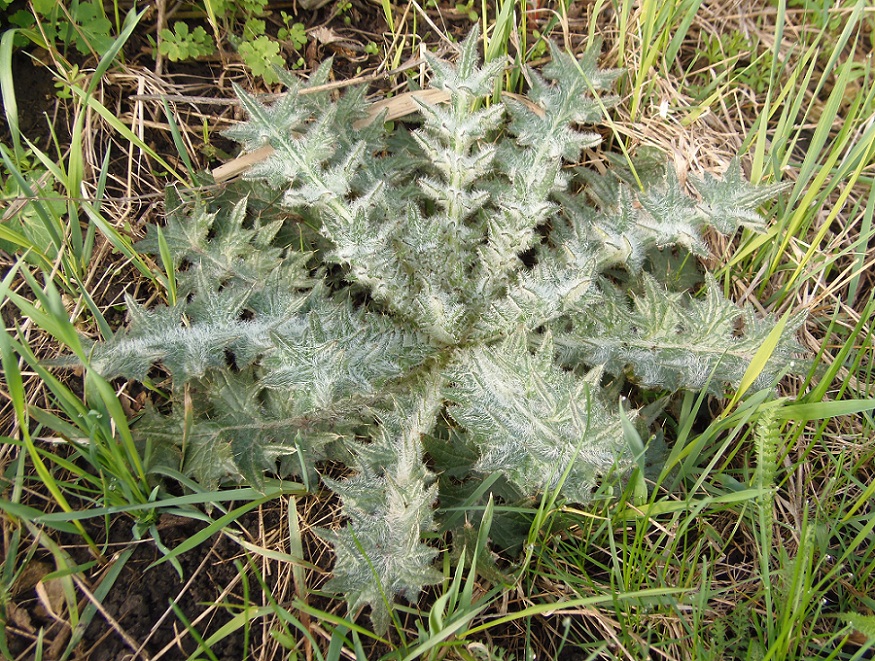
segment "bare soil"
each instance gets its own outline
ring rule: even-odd
[[[151,541],[136,545],[132,556],[102,604],[108,617],[97,617],[87,631],[76,658],[92,661],[114,661],[134,652],[119,632],[124,631],[130,640],[139,643],[138,651],[152,658],[170,646],[170,651],[165,658],[185,658],[197,651],[197,645],[191,636],[180,636],[180,616],[169,611],[171,603],[190,622],[195,622],[209,604],[214,603],[239,573],[231,559],[239,555],[240,547],[225,536],[214,535],[208,541],[179,557],[182,578],[169,562],[149,568],[155,562],[162,558],[162,554]],[[158,523],[163,543],[172,548],[203,529],[204,522],[164,514]],[[238,661],[245,656],[242,634],[230,637],[211,649],[220,661]],[[207,621],[196,626],[202,636],[206,639],[234,616],[232,611],[219,607]],[[130,542],[130,531],[117,524],[111,531],[118,544],[123,545]],[[239,602],[242,597],[232,592],[225,597],[228,603]],[[111,625],[109,617],[117,624]],[[258,628],[253,633],[258,636]]]

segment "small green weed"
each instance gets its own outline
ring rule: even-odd
[[[274,68],[286,66],[282,42],[289,42],[294,50],[300,49],[307,41],[306,29],[303,23],[293,21],[293,17],[284,11],[279,12],[283,23],[275,39],[268,34],[267,15],[267,0],[246,0],[242,2],[231,2],[227,0],[206,0],[204,6],[207,20],[212,28],[213,36],[209,37],[203,28],[199,27],[192,30],[183,23],[177,22],[172,32],[166,29],[161,32],[162,40],[160,52],[174,62],[212,54],[222,44],[230,44],[253,76],[259,77],[268,85],[279,81]],[[293,67],[303,66],[303,59],[299,57]]]
[[[274,67],[282,67],[285,61],[280,52],[280,44],[267,36],[263,35],[252,40],[239,42],[238,53],[253,75],[260,77],[268,84],[278,83],[279,79]]]
[[[165,28],[160,31],[159,53],[174,62],[183,61],[213,54],[215,50],[215,45],[203,27],[197,26],[192,31],[185,22],[176,21],[172,31]]]
[[[335,10],[341,17],[344,24],[349,25],[351,24],[352,19],[349,13],[352,8],[352,2],[348,0],[338,0]]]
[[[104,11],[102,3],[95,0],[71,3],[69,7],[54,0],[35,0],[32,4],[32,12],[20,10],[8,17],[9,22],[18,28],[19,45],[24,45],[25,40],[48,50],[54,50],[58,45],[62,50],[71,45],[82,55],[94,53],[99,56],[105,55],[114,44],[113,26]]]
[[[242,16],[260,16],[265,14],[269,0],[206,0],[206,4],[208,4],[219,18],[226,19],[236,18]]]
[[[281,10],[280,15],[284,25],[279,31],[277,35],[278,39],[288,41],[296,51],[301,49],[306,45],[308,38],[305,25],[300,22],[294,22],[294,17]]]
[[[468,20],[475,23],[479,20],[479,15],[475,7],[475,0],[467,0],[467,2],[462,3],[458,3],[454,6],[456,11],[467,16]]]
[[[243,41],[252,41],[266,34],[266,23],[262,18],[251,17],[246,19],[243,25]]]

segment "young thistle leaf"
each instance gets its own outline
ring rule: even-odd
[[[484,473],[499,471],[524,494],[531,496],[561,487],[567,497],[578,502],[586,502],[603,477],[615,466],[624,466],[629,460],[621,443],[623,433],[620,420],[600,403],[594,385],[563,370],[554,364],[552,341],[548,335],[535,355],[528,350],[528,335],[520,330],[499,344],[461,352],[445,372],[449,383],[445,394],[451,403],[448,412],[480,450],[481,457],[475,469]]]
[[[432,566],[438,551],[421,542],[422,535],[434,528],[432,508],[437,497],[435,477],[423,464],[422,435],[431,431],[441,404],[441,396],[437,374],[432,375],[412,385],[410,393],[394,401],[394,409],[378,413],[379,423],[371,446],[360,446],[356,449],[358,474],[342,482],[326,480],[327,484],[343,498],[343,513],[348,519],[347,526],[337,531],[320,531],[321,535],[334,545],[336,557],[334,576],[326,585],[326,589],[345,595],[352,613],[365,605],[370,606],[372,621],[377,632],[385,632],[389,625],[389,607],[397,594],[413,602],[423,587],[441,582],[443,575]]]
[[[711,224],[721,233],[732,234],[741,226],[760,232],[765,231],[765,223],[761,215],[757,214],[757,208],[774,197],[780,192],[787,189],[792,183],[765,185],[754,185],[744,179],[739,160],[734,158],[722,179],[718,179],[706,173],[703,178],[694,180],[696,188],[703,198],[705,212]]]
[[[569,331],[555,333],[559,359],[565,365],[602,364],[610,374],[626,374],[645,387],[670,390],[705,390],[722,396],[726,385],[737,387],[751,360],[774,326],[772,322],[756,318],[749,309],[741,309],[724,298],[712,276],[707,276],[707,295],[701,299],[692,298],[686,294],[669,292],[651,276],[644,274],[641,281],[642,290],[634,294],[630,305],[626,294],[606,281],[602,282],[603,299],[597,304],[573,316]],[[757,388],[769,387],[781,372],[791,365],[799,347],[788,333],[779,344],[756,383]],[[793,331],[802,323],[804,317],[796,317],[790,325]]]
[[[620,75],[597,67],[598,45],[578,59],[556,48],[542,74],[531,71],[528,103],[509,97],[489,105],[505,62],[480,63],[476,27],[464,42],[455,66],[428,54],[435,86],[450,93],[447,106],[419,105],[423,124],[415,131],[398,122],[392,135],[359,124],[368,111],[361,89],[334,103],[326,90],[305,94],[293,79],[290,93],[268,106],[238,89],[248,119],[227,133],[249,151],[268,143],[276,151],[243,181],[260,211],[228,195],[186,206],[171,191],[165,244],[179,273],[177,305],[145,310],[130,301],[130,329],[93,348],[92,365],[106,376],[148,377],[157,365],[172,375],[171,414],[148,413],[134,429],[164,463],[179,455],[182,470],[212,488],[230,480],[258,483],[264,471],[293,471],[313,477],[325,457],[345,458],[352,476],[324,482],[341,497],[346,526],[321,533],[335,549],[334,575],[327,587],[345,596],[352,611],[369,606],[376,629],[386,631],[394,598],[415,599],[423,587],[443,580],[432,564],[439,551],[422,540],[435,532],[435,503],[464,502],[432,473],[420,439],[439,435],[464,449],[449,470],[465,489],[479,476],[491,476],[485,499],[533,498],[546,491],[584,503],[615,468],[621,476],[633,463],[614,395],[607,397],[603,374],[615,375],[614,390],[627,378],[644,388],[708,390],[717,393],[737,384],[774,324],[726,300],[710,277],[704,297],[669,291],[652,276],[660,250],[706,254],[703,227],[729,232],[763,224],[755,209],[777,191],[746,184],[735,162],[723,182],[707,177],[696,184],[701,202],[687,198],[669,167],[649,161],[632,170],[612,164],[615,175],[568,168],[601,138],[579,125],[597,121],[612,99],[596,96]],[[765,387],[785,369],[798,348],[787,333],[755,385]],[[139,247],[158,252],[158,234],[152,229]],[[643,439],[652,420],[650,413],[634,420]],[[317,87],[329,77],[325,65],[310,80]]]
[[[424,56],[433,73],[433,87],[455,93],[458,99],[465,102],[492,94],[494,87],[494,80],[504,70],[505,62],[499,59],[486,63],[481,69],[477,46],[480,36],[479,26],[475,26],[461,45],[460,55],[455,66],[425,51]]]

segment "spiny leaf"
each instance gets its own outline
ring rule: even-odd
[[[351,474],[344,480],[323,479],[341,498],[345,526],[321,532],[335,550],[334,576],[326,587],[344,595],[352,611],[368,607],[377,630],[386,631],[395,598],[412,599],[444,576],[432,566],[439,550],[423,540],[436,534],[435,507],[537,498],[546,491],[585,503],[613,469],[626,476],[633,462],[628,442],[651,436],[665,403],[658,402],[624,425],[616,404],[625,376],[649,388],[721,390],[740,381],[755,355],[765,363],[758,388],[779,375],[797,349],[789,336],[802,319],[794,318],[767,363],[759,346],[782,329],[725,299],[711,278],[703,297],[668,290],[650,274],[656,271],[680,288],[681,277],[665,277],[661,254],[706,254],[703,227],[729,232],[761,223],[755,209],[777,190],[749,186],[735,163],[723,183],[707,177],[697,185],[702,201],[687,198],[670,168],[646,154],[631,166],[613,161],[607,173],[572,168],[583,150],[601,139],[579,125],[596,121],[612,100],[600,95],[620,72],[599,70],[597,44],[580,58],[552,47],[552,62],[540,74],[531,70],[529,99],[489,103],[504,62],[480,63],[476,28],[463,43],[455,66],[429,55],[433,85],[447,91],[446,106],[421,105],[419,129],[398,121],[389,135],[380,124],[359,128],[368,110],[362,88],[335,102],[326,89],[306,93],[289,74],[290,93],[269,105],[238,89],[241,104],[250,117],[228,133],[248,150],[270,143],[274,154],[214,197],[185,200],[170,190],[164,242],[153,229],[139,248],[158,252],[178,270],[175,305],[144,310],[130,301],[130,328],[91,348],[93,366],[106,375],[145,378],[170,371],[168,410],[146,412],[134,431],[156,465],[169,462],[209,487],[240,479],[257,485],[265,472],[298,472],[314,482],[325,459],[344,461]],[[519,542],[517,523],[503,527],[496,513],[495,539],[509,549]],[[447,526],[481,521],[478,512],[444,516]],[[328,81],[327,64],[311,77],[311,86]],[[487,531],[468,534],[482,552]],[[431,437],[432,458],[426,458],[422,437]],[[447,470],[439,483],[430,466]]]
[[[737,386],[751,360],[771,330],[773,323],[757,319],[750,310],[741,309],[723,298],[713,278],[707,277],[707,295],[699,300],[683,294],[668,292],[650,276],[644,274],[641,281],[642,290],[634,295],[630,304],[624,293],[606,281],[602,282],[603,297],[599,304],[571,317],[574,323],[566,333],[557,331],[556,342],[560,361],[567,366],[601,364],[612,374],[625,374],[628,370],[641,385],[673,391],[681,389],[706,390],[721,395],[725,385]],[[790,365],[799,347],[788,335],[781,342],[757,380],[757,388],[767,387],[777,374]],[[802,322],[797,317],[791,325],[795,329]]]
[[[591,386],[554,365],[552,343],[548,337],[535,355],[528,350],[526,333],[518,332],[496,346],[463,351],[447,369],[448,386],[446,395],[452,404],[447,411],[481,450],[481,457],[476,469],[485,472],[500,471],[527,496],[557,488],[568,473],[563,492],[571,499],[582,502],[588,500],[592,490],[615,463],[622,462],[624,453],[617,442],[623,435],[619,419],[607,413]]]
[[[424,586],[439,583],[444,576],[431,565],[438,551],[422,543],[421,536],[434,527],[432,509],[437,493],[434,477],[424,465],[421,436],[431,430],[441,401],[438,383],[434,375],[418,383],[411,394],[395,401],[395,409],[383,412],[374,445],[379,449],[360,447],[359,474],[342,482],[326,480],[329,486],[343,497],[343,513],[349,520],[347,526],[338,531],[321,531],[321,535],[333,543],[336,556],[333,578],[326,584],[326,589],[344,594],[353,612],[365,604],[371,607],[371,618],[377,631],[385,632],[389,624],[389,605],[397,594],[413,601]]]
[[[740,225],[757,231],[765,231],[764,219],[757,213],[757,208],[787,188],[792,183],[774,184],[768,186],[754,185],[744,179],[739,160],[734,158],[722,179],[718,179],[706,173],[703,178],[694,180],[697,191],[702,195],[706,212],[713,226],[722,233],[729,234],[734,233]]]
[[[495,78],[501,73],[505,65],[503,61],[497,59],[487,63],[483,67],[479,67],[480,60],[477,50],[477,44],[480,36],[479,27],[475,25],[465,40],[461,43],[460,55],[455,66],[438,58],[426,51],[424,56],[432,70],[434,87],[456,93],[461,99],[469,99],[491,94]]]

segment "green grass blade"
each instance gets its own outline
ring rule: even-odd
[[[14,88],[12,64],[13,41],[18,31],[13,28],[5,31],[0,38],[0,96],[2,96],[3,106],[7,126],[11,137],[15,162],[19,164],[25,155],[21,145],[21,135],[19,125],[18,108]]]
[[[761,374],[783,335],[792,311],[788,309],[775,325],[761,346],[755,354],[741,380],[738,388],[724,411],[723,415],[732,410]]]
[[[0,510],[17,519],[29,521],[36,523],[44,514],[41,510],[25,505],[4,499],[0,499]],[[79,536],[79,530],[73,523],[68,523],[69,519],[63,515],[60,520],[46,525],[49,528],[75,536]],[[0,437],[0,441],[7,443],[14,443],[14,439],[9,439],[5,437]]]
[[[126,16],[121,30],[119,34],[100,59],[89,84],[88,91],[89,94],[93,93],[99,85],[104,75],[110,67],[116,64],[118,57],[126,43],[133,34],[142,18],[150,9],[147,7],[138,12],[134,9],[131,9]]]
[[[205,528],[190,537],[173,549],[171,553],[153,562],[147,569],[153,568],[181,555],[203,543],[213,535],[221,531],[228,525],[236,520],[244,514],[271,500],[275,496],[269,495],[258,498],[238,507],[215,520]]]
[[[860,239],[854,261],[853,274],[848,285],[847,300],[849,305],[854,305],[857,299],[862,277],[867,274],[868,270],[865,265],[867,257],[866,247],[871,237],[875,236],[875,224],[873,220],[875,216],[875,178],[873,178],[867,198],[866,207],[859,229]]]
[[[68,515],[60,514],[41,514],[37,522],[41,524],[54,525],[62,521],[83,520],[145,510],[175,510],[182,516],[193,516],[195,511],[190,509],[196,505],[206,504],[215,505],[225,502],[251,501],[266,498],[275,498],[284,495],[303,495],[300,485],[295,486],[285,485],[281,487],[271,487],[264,491],[246,487],[225,491],[204,491],[183,496],[165,498],[160,500],[151,500],[146,503],[99,507],[87,510],[81,510]]]
[[[170,605],[176,617],[182,624],[185,629],[198,646],[198,650],[204,654],[211,661],[220,661],[203,638],[199,631],[192,625],[189,619],[178,604],[174,601],[170,600]],[[192,655],[188,659],[198,659],[197,655]]]
[[[561,614],[564,610],[573,611],[587,607],[612,604],[616,602],[647,600],[654,599],[659,600],[675,595],[689,594],[690,590],[678,588],[660,587],[662,588],[651,588],[615,594],[605,594],[563,601],[537,604],[507,615],[494,618],[463,633],[460,637],[467,638],[475,634],[519,620],[546,613]]]
[[[165,111],[165,116],[168,122],[172,139],[175,147],[183,162],[189,174],[189,178],[193,180],[196,175],[196,170],[189,156],[188,151],[169,104],[166,99],[162,99],[163,106]]]
[[[856,400],[830,401],[785,405],[779,412],[779,417],[784,420],[792,420],[806,423],[815,420],[820,420],[858,414],[862,412],[875,409],[875,399],[860,399]]]
[[[26,197],[32,200],[33,207],[43,224],[51,239],[56,251],[60,254],[64,249],[64,232],[63,223],[57,218],[53,219],[51,210],[41,201],[17,166],[14,160],[4,146],[0,143],[0,155],[7,170]]]
[[[102,603],[107,597],[120,578],[121,574],[136,549],[131,547],[123,550],[113,557],[111,564],[100,580],[99,584],[93,592],[93,596],[98,603]],[[95,604],[89,601],[80,616],[78,624],[74,630],[63,654],[63,658],[69,658],[79,645],[94,618],[99,612]]]

